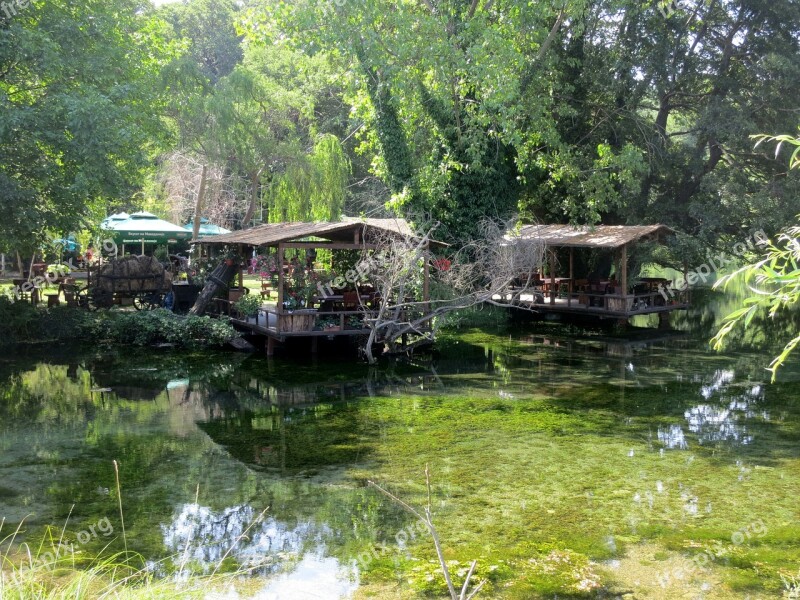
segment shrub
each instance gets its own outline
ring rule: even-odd
[[[104,311],[92,312],[72,307],[38,308],[24,302],[12,302],[0,297],[0,344],[29,343],[57,340],[67,341],[108,342],[142,346],[160,343],[170,343],[182,346],[221,346],[235,338],[237,334],[233,328],[226,322],[206,317],[176,315],[164,309],[138,312]]]

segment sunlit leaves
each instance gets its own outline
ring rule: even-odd
[[[724,288],[734,280],[743,280],[748,286],[752,294],[744,301],[745,305],[726,316],[724,324],[712,340],[715,349],[721,349],[726,336],[737,326],[748,327],[756,314],[763,311],[772,319],[782,319],[784,311],[795,309],[800,303],[800,227],[793,227],[778,236],[777,243],[768,245],[765,258],[753,264],[745,266],[719,280],[715,286]],[[800,342],[800,336],[795,336],[787,342],[782,352],[768,365],[774,380],[780,367]]]

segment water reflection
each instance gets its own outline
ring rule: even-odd
[[[710,384],[701,387],[700,393],[705,399],[709,399],[715,393],[735,379],[735,373],[731,370],[716,370]]]
[[[671,425],[668,427],[658,427],[657,436],[659,441],[668,449],[686,449],[688,447],[683,430],[679,425]]]
[[[688,424],[689,431],[696,434],[699,444],[725,443],[743,445],[751,444],[754,438],[748,427],[747,421],[769,421],[769,411],[759,409],[758,405],[763,399],[764,391],[761,385],[751,385],[741,393],[731,393],[741,388],[734,387],[736,376],[734,370],[716,370],[710,383],[701,386],[700,395],[708,402],[689,407],[684,414]]]
[[[685,414],[689,430],[697,435],[699,444],[730,441],[742,444],[747,444],[753,441],[752,436],[748,435],[746,426],[737,423],[739,416],[736,411],[732,411],[726,408],[705,404],[701,404],[687,410]]]
[[[190,570],[199,569],[206,573],[217,570],[226,558],[234,559],[237,565],[251,574],[263,575],[279,575],[252,598],[324,598],[332,600],[347,598],[358,586],[358,573],[354,566],[343,566],[338,560],[327,554],[325,540],[334,533],[326,524],[318,524],[311,520],[291,526],[272,517],[265,517],[248,504],[227,507],[219,511],[194,503],[183,505],[169,524],[161,525],[165,549],[172,551],[172,561],[179,570],[178,577],[188,578]],[[236,594],[225,594],[225,598],[237,597]]]
[[[310,553],[305,555],[299,563],[291,572],[281,574],[268,583],[266,587],[254,596],[254,600],[284,600],[289,599],[306,600],[343,600],[351,597],[358,587],[359,583],[357,572],[344,569],[336,559]]]
[[[645,473],[651,483],[633,496],[637,509],[656,519],[660,514],[701,517],[711,510],[707,491],[698,499],[691,469],[678,493],[671,493],[676,477],[668,469],[706,460],[711,453],[701,446],[728,444],[731,459],[746,457],[750,466],[781,456],[796,457],[797,407],[787,392],[761,386],[744,359],[716,356],[683,340],[657,338],[648,342],[534,335],[522,340],[485,336],[485,342],[442,344],[435,356],[372,370],[360,365],[300,365],[220,354],[196,356],[177,353],[117,357],[73,356],[64,366],[45,358],[0,364],[5,402],[0,403],[0,514],[15,522],[34,511],[41,524],[57,523],[74,505],[77,524],[117,513],[111,457],[121,459],[126,523],[141,530],[128,538],[154,562],[170,555],[173,566],[212,571],[227,552],[237,565],[269,577],[256,598],[347,598],[358,585],[358,572],[349,566],[363,550],[384,542],[407,525],[408,515],[363,487],[363,479],[382,472],[396,476],[400,469],[391,448],[406,456],[405,440],[420,459],[445,457],[446,506],[452,506],[475,491],[469,478],[484,454],[492,456],[482,467],[499,465],[506,487],[488,490],[503,512],[502,524],[521,513],[507,498],[534,506],[540,497],[560,498],[551,511],[582,511],[569,498],[581,496],[570,486],[581,479],[584,457],[594,456],[597,472],[606,464],[605,444],[625,458],[631,473]],[[616,502],[612,468],[607,476],[590,481],[597,501]],[[619,514],[617,505],[587,517],[606,535],[604,519]],[[528,483],[533,464],[559,466],[534,484]],[[656,436],[664,459],[649,472],[651,443]],[[268,516],[245,532],[263,506],[270,506]],[[401,476],[412,478],[414,456]],[[167,516],[159,531],[151,525]],[[691,456],[674,452],[691,448]],[[133,374],[130,364],[143,365]]]

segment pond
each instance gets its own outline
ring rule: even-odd
[[[73,547],[90,554],[128,548],[142,554],[155,574],[180,578],[191,572],[250,569],[249,590],[259,598],[408,598],[445,592],[430,538],[398,504],[365,483],[372,479],[415,506],[426,504],[425,467],[430,469],[432,511],[444,549],[459,583],[472,559],[478,559],[477,578],[490,581],[479,598],[634,597],[639,598],[773,598],[788,592],[800,566],[800,367],[792,361],[773,385],[764,369],[769,354],[752,350],[719,354],[708,350],[706,334],[651,330],[624,337],[561,326],[514,324],[491,333],[469,329],[443,338],[434,356],[372,368],[327,356],[314,362],[219,352],[198,353],[62,347],[20,350],[0,358],[0,515],[3,538],[22,521],[25,537],[36,541],[47,527],[62,529]],[[676,325],[696,331],[708,318],[702,311],[676,318]],[[113,460],[118,464],[124,525],[120,517]]]

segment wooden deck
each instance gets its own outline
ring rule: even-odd
[[[510,290],[506,293],[493,295],[493,300],[521,308],[543,313],[551,313],[572,314],[622,320],[638,315],[657,314],[665,315],[673,311],[687,309],[691,305],[685,293],[678,293],[666,301],[660,293],[618,295],[610,294],[591,294],[568,292],[553,296],[547,296],[535,290]]]
[[[316,354],[319,338],[333,340],[337,338],[351,338],[355,336],[368,336],[372,330],[364,324],[364,320],[374,315],[376,311],[361,307],[356,310],[347,310],[325,311],[314,309],[302,309],[294,311],[280,311],[273,305],[263,305],[257,316],[246,319],[232,315],[228,317],[230,322],[238,331],[265,338],[265,349],[269,357],[273,355],[277,345],[291,339],[305,338],[310,340],[310,351]],[[332,328],[321,328],[320,323],[332,321],[339,324]],[[410,315],[404,315],[405,319]]]

